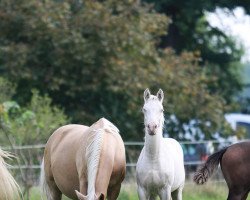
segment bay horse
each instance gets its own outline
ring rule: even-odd
[[[110,122],[104,118],[102,118],[89,127],[82,125],[71,124],[63,126],[56,130],[49,138],[45,148],[41,176],[45,192],[48,200],[61,200],[63,194],[71,199],[88,200],[102,200],[107,198],[111,200],[117,199],[120,191],[122,181],[124,180],[126,167],[125,152],[124,144],[117,128]]]
[[[240,142],[227,147],[215,153],[208,157],[207,161],[202,166],[194,175],[194,181],[198,184],[204,184],[213,173],[215,169],[217,169],[219,164],[220,164],[222,172],[227,184],[229,191],[228,195],[227,200],[246,200],[250,189],[250,141],[246,141],[244,142]]]
[[[144,104],[143,108],[145,129],[145,141],[144,146],[140,154],[136,167],[136,174],[138,189],[137,187],[138,195],[140,200],[154,200],[158,195],[161,200],[170,200],[172,195],[172,200],[182,200],[182,191],[184,187],[185,175],[183,153],[181,145],[175,140],[171,138],[163,138],[163,132],[164,118],[162,101],[163,103],[164,93],[160,88],[156,95],[151,95],[149,89],[144,90]]]
[[[0,199],[3,200],[11,200],[16,199],[14,198],[20,199],[20,188],[15,180],[8,170],[7,167],[8,166],[6,162],[4,160],[5,158],[8,159],[14,156],[12,156],[12,155],[1,149],[0,150]]]

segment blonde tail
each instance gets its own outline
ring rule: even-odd
[[[41,195],[41,199],[43,200],[44,198],[43,199],[44,194],[45,194],[48,200],[51,200],[52,198],[52,196],[50,192],[49,187],[46,181],[45,177],[44,162],[44,158],[43,158],[41,166],[40,179],[40,183]]]
[[[13,177],[10,173],[7,168],[8,165],[7,164],[4,160],[4,158],[9,158],[13,157],[12,155],[0,149],[0,199],[3,200],[12,200],[16,198],[20,199],[21,190],[19,186]]]

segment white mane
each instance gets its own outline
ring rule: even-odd
[[[97,129],[95,130],[90,133],[89,144],[87,147],[86,151],[86,155],[88,176],[88,188],[87,195],[88,199],[94,199],[95,193],[95,184],[98,168],[99,163],[100,159],[100,155],[102,146],[103,136],[104,138],[104,133],[119,134],[119,131],[117,127],[110,122],[104,118],[101,119],[104,124],[103,128]]]

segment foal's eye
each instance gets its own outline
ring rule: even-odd
[[[161,112],[164,112],[164,109],[161,109]]]
[[[146,109],[144,108],[142,108],[142,112],[146,112]]]

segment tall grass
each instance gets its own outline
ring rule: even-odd
[[[228,191],[226,184],[221,182],[210,182],[204,185],[198,185],[188,182],[185,186],[183,194],[183,199],[186,200],[226,200]]]
[[[226,183],[223,181],[218,182],[210,181],[206,184],[200,186],[188,181],[185,185],[183,193],[183,200],[227,200],[228,190]],[[138,200],[138,196],[136,190],[137,187],[135,183],[124,183],[118,199],[121,200]],[[247,200],[250,200],[249,196]]]
[[[227,195],[228,191],[226,184],[223,182],[208,182],[207,184],[200,186],[194,184],[190,182],[186,182],[184,190],[183,193],[183,200],[223,200],[227,199]],[[118,200],[138,200],[137,190],[136,189],[137,187],[135,183],[133,183],[127,182],[122,185],[122,187]],[[38,188],[33,188],[31,194],[31,199],[29,200],[36,200],[41,199],[40,193]],[[68,198],[64,197],[63,196],[63,200],[69,200]],[[248,200],[250,200],[250,197],[248,197]],[[42,199],[46,200],[46,197]]]

